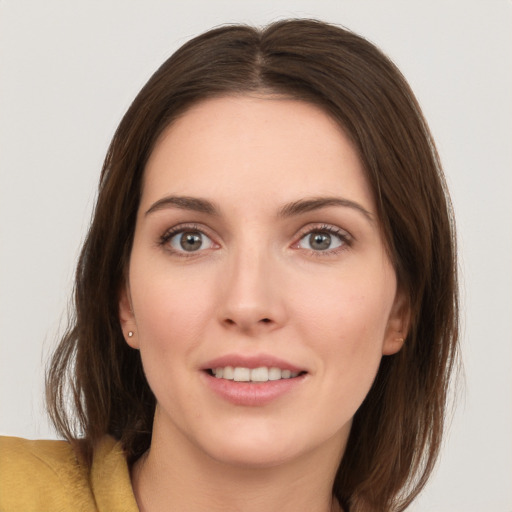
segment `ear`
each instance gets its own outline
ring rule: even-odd
[[[135,316],[133,312],[130,290],[127,282],[122,287],[119,296],[119,317],[122,330],[125,340],[129,346],[135,349],[139,349],[138,337],[136,327]]]
[[[390,314],[383,343],[382,350],[382,355],[391,355],[397,353],[403,346],[408,333],[410,322],[411,312],[409,299],[403,291],[397,290],[396,296]]]

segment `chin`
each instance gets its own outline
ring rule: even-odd
[[[215,452],[210,454],[217,462],[239,468],[252,469],[264,469],[279,466],[287,463],[299,458],[301,454],[296,450],[290,450],[275,443],[270,442],[264,445],[254,442],[249,444],[246,439],[245,442],[237,443],[229,443],[230,446],[216,447]]]
[[[307,459],[316,452],[321,453],[327,450],[331,453],[342,453],[351,424],[347,424],[345,428],[330,433],[324,432],[320,433],[303,429],[290,429],[289,424],[279,427],[275,425],[260,425],[240,425],[236,428],[225,429],[229,436],[222,435],[206,438],[202,449],[218,462],[240,468],[253,469],[261,469],[274,467]]]

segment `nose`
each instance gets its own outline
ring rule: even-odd
[[[227,268],[223,278],[222,290],[220,301],[219,318],[223,325],[230,330],[236,330],[252,336],[272,331],[284,325],[286,318],[285,297],[286,291],[277,259],[267,252],[248,248],[235,254],[226,263]]]

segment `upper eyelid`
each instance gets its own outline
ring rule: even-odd
[[[173,238],[181,233],[189,231],[196,231],[200,233],[208,238],[216,245],[220,245],[217,239],[219,238],[212,234],[210,229],[205,228],[201,226],[196,223],[183,223],[171,227],[165,230],[158,238],[158,245],[162,245],[166,244]]]
[[[191,231],[196,231],[201,233],[211,238],[212,237],[210,229],[196,223],[181,223],[169,228],[164,231],[162,237],[169,236],[173,236],[177,234],[188,230]]]
[[[352,240],[355,240],[355,237],[347,230],[336,225],[327,223],[316,223],[312,224],[309,224],[303,227],[298,231],[296,236],[301,238],[312,232],[319,231],[327,231],[335,234],[339,236],[343,236]]]
[[[192,251],[188,252],[184,250],[182,251],[173,247],[171,241],[175,237],[186,232],[197,232],[209,239],[213,245],[220,246],[220,245],[215,239],[215,237],[208,233],[206,229],[203,229],[195,223],[183,223],[169,228],[161,235],[159,236],[157,244],[161,248],[165,248],[165,250],[177,256],[184,258],[198,257],[205,251],[212,249],[212,247],[201,249],[197,251]]]
[[[352,247],[353,244],[356,240],[354,236],[348,231],[334,224],[320,223],[314,225],[307,225],[303,227],[295,237],[290,247],[295,250],[303,250],[315,256],[324,257],[333,256]],[[314,232],[326,232],[339,238],[341,242],[340,246],[321,251],[300,247],[302,240]]]
[[[313,232],[318,231],[326,231],[342,238],[348,239],[348,241],[353,241],[357,239],[347,230],[335,224],[320,222],[306,224],[296,231],[292,238],[292,247],[304,237]],[[223,245],[218,241],[223,239],[218,235],[215,230],[196,222],[184,222],[171,227],[165,230],[163,234],[159,237],[161,241],[166,241],[180,233],[189,230],[201,233],[209,238],[217,245]]]

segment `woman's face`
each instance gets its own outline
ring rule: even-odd
[[[326,450],[341,455],[355,413],[369,390],[383,354],[392,354],[401,348],[405,304],[397,289],[396,277],[381,238],[374,200],[357,153],[338,125],[318,107],[299,101],[273,97],[238,96],[209,99],[191,108],[161,135],[147,164],[130,263],[128,281],[120,302],[120,317],[128,344],[140,350],[147,379],[158,401],[154,430],[174,444],[224,462],[246,465],[273,465]]]

